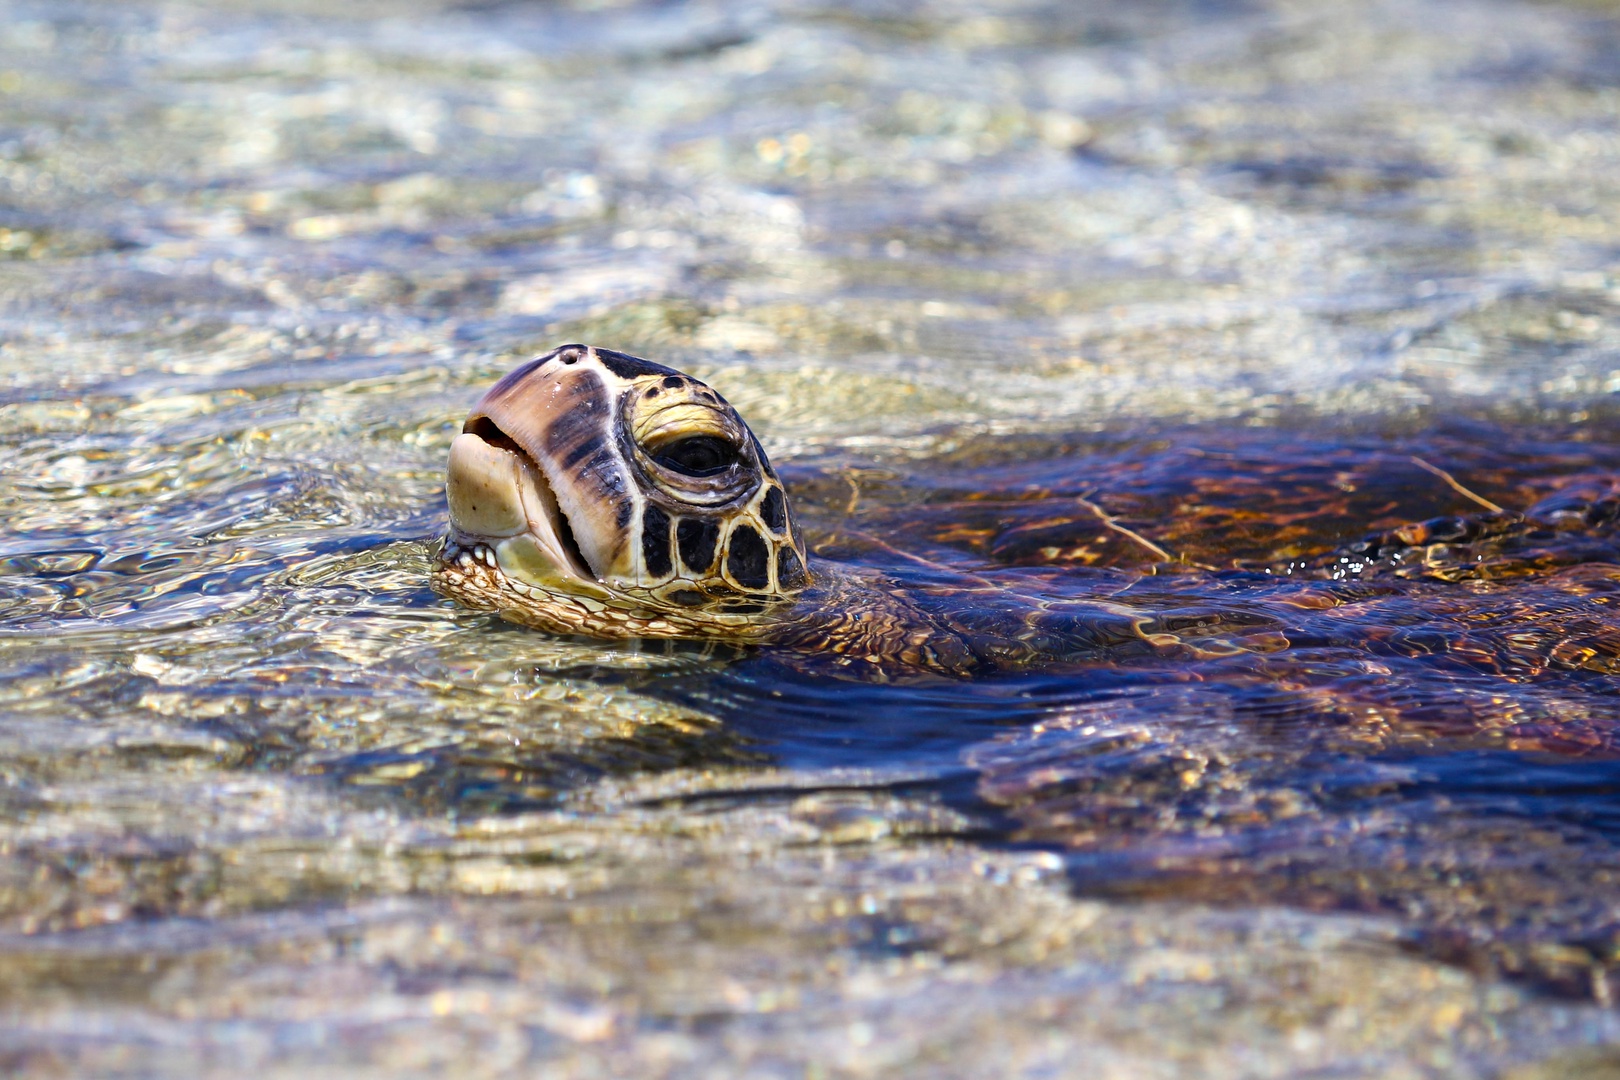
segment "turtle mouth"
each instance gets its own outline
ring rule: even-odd
[[[599,577],[578,542],[571,525],[542,469],[531,455],[487,417],[478,417],[453,441],[447,486],[452,530],[461,538],[486,543],[493,549],[500,569],[509,576],[544,588],[570,585],[596,591]]]

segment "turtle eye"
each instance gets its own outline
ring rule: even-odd
[[[653,459],[665,467],[691,477],[709,477],[724,471],[739,461],[737,449],[725,440],[710,436],[695,436],[670,443],[660,448]]]

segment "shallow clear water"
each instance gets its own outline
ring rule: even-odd
[[[1434,470],[1513,510],[1620,469],[1620,20],[1606,4],[535,3],[0,4],[0,1064],[16,1075],[469,1075],[1590,1076],[1615,1066],[1620,867],[1611,551],[1501,582],[1286,583],[1260,569],[1314,557],[1370,530],[1478,508]],[[525,356],[570,339],[641,353],[713,381],[765,439],[820,558],[871,566],[916,590],[956,573],[995,581],[1012,606],[1105,599],[1161,616],[1248,612],[1254,623],[1232,650],[1034,666],[972,680],[851,678],[789,651],[555,640],[448,604],[427,590],[449,441],[482,388]]]

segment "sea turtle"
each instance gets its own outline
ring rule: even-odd
[[[1609,1001],[1620,923],[1590,882],[1620,880],[1620,842],[1606,840],[1620,737],[1620,534],[1614,451],[1588,441],[1538,442],[1519,455],[1488,430],[1466,445],[1425,434],[1524,513],[1503,510],[1396,441],[1208,432],[1150,441],[1127,452],[1038,444],[966,451],[967,467],[907,492],[903,478],[804,471],[796,479],[811,543],[763,449],[735,410],[712,388],[673,369],[613,351],[569,344],[516,369],[482,397],[452,445],[448,484],[451,529],[433,577],[439,592],[512,621],[568,635],[719,640],[763,646],[766,679],[743,672],[715,702],[735,715],[791,706],[798,674],[856,680],[847,695],[806,697],[816,714],[848,708],[844,723],[888,723],[908,709],[957,708],[994,717],[961,751],[981,807],[991,807],[1015,840],[1064,851],[1078,888],[1103,895],[1392,913],[1411,922],[1414,947]],[[867,481],[890,489],[857,519],[854,490]],[[1594,771],[1555,772],[1546,760],[1597,765]],[[1567,789],[1556,810],[1523,809]]]
[[[970,674],[1051,657],[1148,650],[1168,644],[1173,637],[1136,609],[1095,599],[1054,603],[960,574],[903,584],[868,568],[823,564],[813,569],[781,480],[752,431],[719,393],[687,374],[622,352],[565,344],[502,377],[478,402],[452,444],[447,483],[451,528],[432,580],[442,594],[513,621],[557,633],[612,638],[685,638],[779,645],[841,664],[904,671]]]
[[[1093,530],[1100,523],[1149,554],[1157,583],[1078,594],[1073,587],[1048,589],[1038,567],[1012,580],[943,566],[900,551],[901,569],[811,561],[783,483],[747,424],[718,392],[688,374],[620,352],[572,343],[538,357],[501,378],[477,403],[452,445],[447,481],[451,528],[432,579],[440,593],[516,622],[558,633],[611,638],[687,638],[773,645],[859,672],[971,675],[1039,664],[1172,656],[1197,659],[1337,645],[1354,633],[1360,653],[1445,656],[1457,662],[1491,664],[1507,675],[1554,666],[1609,673],[1620,669],[1620,636],[1607,613],[1620,559],[1612,534],[1620,504],[1610,479],[1580,478],[1522,514],[1493,509],[1382,530],[1334,550],[1230,560],[1220,569],[1171,553],[1081,498],[1085,511],[1038,522],[1047,537],[1082,518]],[[1536,573],[1545,588],[1533,602],[1468,595],[1467,612],[1407,585],[1491,581]],[[1206,512],[1179,522],[1180,534],[1216,533]]]

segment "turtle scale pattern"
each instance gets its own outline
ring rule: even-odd
[[[716,392],[670,368],[608,350],[566,345],[501,379],[468,422],[497,414],[526,444],[587,468],[587,483],[547,466],[562,503],[600,487],[594,524],[576,510],[565,516],[595,532],[632,602],[592,624],[539,616],[524,593],[501,593],[508,575],[486,548],[471,559],[452,539],[435,584],[451,596],[548,629],[630,637],[640,633],[750,641],[780,647],[801,665],[857,677],[972,676],[1034,667],[1273,653],[1349,643],[1368,655],[1418,657],[1516,680],[1556,668],[1612,674],[1620,668],[1612,570],[1620,565],[1620,465],[1593,451],[1584,465],[1615,465],[1549,476],[1525,470],[1522,458],[1469,448],[1468,479],[1525,511],[1467,509],[1484,500],[1417,455],[1343,441],[1220,445],[1162,436],[1112,447],[1043,445],[1022,461],[1018,445],[972,445],[959,459],[959,472],[918,491],[876,469],[794,478],[795,500],[819,529],[801,526],[757,440]],[[690,508],[651,488],[632,448],[610,455],[614,419],[662,391],[699,399],[760,471],[731,501]],[[520,408],[537,372],[563,375],[560,393],[591,397],[536,421]],[[1442,443],[1421,449],[1450,463],[1458,446]],[[638,617],[633,606],[664,601],[656,620]],[[782,536],[755,554],[739,541]],[[620,386],[618,402],[604,394],[604,381]],[[709,578],[685,567],[712,563]],[[686,610],[687,595],[711,606]],[[806,571],[807,544],[820,558]],[[1584,464],[1566,451],[1560,465]]]
[[[925,483],[872,469],[791,477],[809,518],[828,523],[811,535],[815,553],[916,581],[903,562],[928,562],[955,585],[911,586],[910,594],[931,592],[934,609],[986,655],[977,670],[1058,662],[1083,655],[1098,642],[1079,631],[1085,603],[1114,595],[1158,653],[1304,649],[1317,640],[1345,642],[1372,654],[1426,656],[1515,680],[1555,668],[1612,674],[1620,668],[1620,626],[1612,609],[1613,571],[1620,566],[1620,486],[1614,472],[1545,473],[1546,462],[1454,440],[1418,448],[1442,460],[1465,459],[1469,480],[1524,511],[1481,509],[1413,454],[1275,437],[1221,450],[1202,432],[1189,432],[1188,442],[1100,449],[1052,444],[1002,447],[1000,461],[945,462]],[[1582,458],[1560,455],[1565,467],[1619,465],[1597,450]]]

